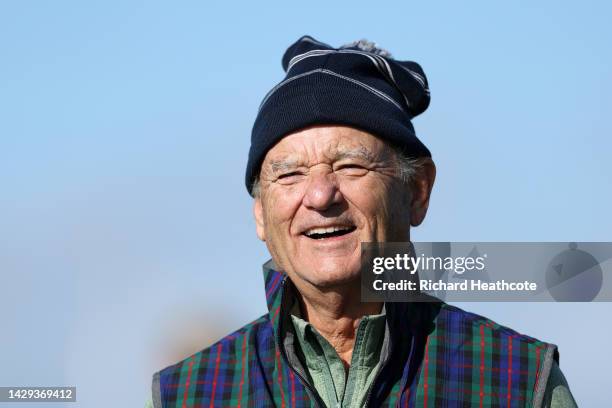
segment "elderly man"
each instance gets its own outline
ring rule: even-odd
[[[410,121],[430,104],[427,77],[417,63],[394,60],[389,53],[364,40],[335,49],[306,35],[290,46],[281,60],[287,76],[264,97],[253,128],[246,178],[247,188],[252,195],[257,236],[266,243],[272,258],[264,267],[268,313],[206,349],[153,375],[153,404],[157,407],[241,406],[320,407],[409,406],[413,407],[520,406],[571,407],[575,404],[559,367],[556,347],[501,326],[485,318],[439,302],[362,302],[360,295],[361,243],[410,241],[410,226],[419,226],[426,214],[436,172],[429,150],[416,136]]]

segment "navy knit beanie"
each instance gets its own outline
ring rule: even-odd
[[[245,180],[247,190],[252,194],[252,185],[259,172],[261,164],[267,152],[280,140],[288,134],[313,124],[334,124],[355,127],[389,142],[411,157],[432,156],[426,146],[417,138],[410,120],[427,109],[430,101],[427,79],[421,67],[415,62],[394,60],[390,53],[365,40],[334,48],[309,36],[303,36],[288,48],[282,59],[282,66],[286,73],[285,78],[270,90],[261,103],[252,131],[250,148]]]

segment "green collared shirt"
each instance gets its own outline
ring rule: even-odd
[[[355,341],[350,366],[347,372],[342,361],[335,350],[329,343],[311,324],[300,317],[299,307],[296,302],[291,312],[291,318],[301,350],[304,355],[306,365],[310,380],[327,407],[363,407],[370,389],[380,366],[380,353],[384,337],[386,319],[384,309],[381,314],[365,316],[359,322],[355,337]]]

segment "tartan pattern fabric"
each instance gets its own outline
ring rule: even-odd
[[[390,336],[390,357],[377,376],[370,393],[369,406],[406,407],[531,407],[538,381],[547,381],[541,377],[546,354],[554,353],[554,358],[559,360],[555,346],[518,333],[482,317],[443,303],[403,303],[395,313],[397,318],[388,317]],[[269,313],[248,324],[209,347],[158,373],[162,407],[318,407],[317,400],[302,382],[294,369],[290,367],[279,346],[280,334],[281,306],[288,280],[282,272],[264,268],[266,294]],[[387,304],[388,314],[392,315],[396,304]]]
[[[436,320],[436,329],[426,338],[424,356],[419,370],[418,381],[412,384],[408,393],[412,395],[406,402],[408,406],[425,407],[523,407],[531,405],[547,351],[551,350],[558,362],[558,354],[555,346],[518,333],[482,317],[445,304]]]

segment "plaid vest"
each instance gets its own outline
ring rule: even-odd
[[[369,392],[368,407],[537,407],[541,405],[547,380],[553,361],[559,359],[556,346],[525,336],[482,317],[441,302],[421,303],[386,303],[386,333],[382,353],[383,364]],[[306,380],[305,371],[295,347],[297,343],[288,320],[287,303],[295,290],[290,280],[282,273],[274,270],[270,262],[264,265],[265,285],[269,313],[250,323],[209,347],[154,375],[154,403],[156,407],[324,407],[321,399]]]

